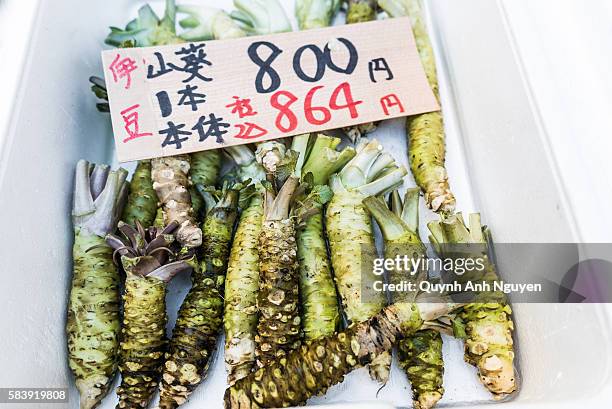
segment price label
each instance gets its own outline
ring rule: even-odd
[[[291,33],[154,47],[105,50],[102,56],[118,158],[120,162],[174,155],[260,141],[438,110],[439,106],[429,86],[421,64],[408,17]]]

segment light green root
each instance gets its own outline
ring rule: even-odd
[[[81,409],[89,409],[95,407],[107,393],[117,370],[118,339],[120,324],[119,311],[120,305],[119,282],[119,274],[112,260],[112,249],[108,247],[102,238],[76,230],[73,252],[74,266],[71,291],[68,308],[67,332],[69,365],[76,379],[76,385],[81,397]],[[101,246],[88,251],[95,246]]]
[[[150,227],[154,221],[157,209],[157,196],[152,184],[151,173],[151,162],[147,160],[143,160],[138,162],[136,169],[132,177],[128,199],[122,215],[121,220],[131,225],[135,225],[136,220],[145,228]]]
[[[304,226],[297,231],[298,256],[300,271],[300,296],[302,300],[302,309],[304,338],[308,340],[315,339],[331,334],[337,329],[340,317],[336,292],[331,271],[331,267],[324,238],[322,210],[307,219]]]
[[[225,360],[228,373],[228,384],[233,384],[250,373],[255,361],[255,335],[258,318],[257,309],[257,294],[259,290],[259,262],[258,241],[261,230],[263,215],[263,202],[260,194],[253,196],[250,205],[242,212],[230,254],[225,285],[225,301],[224,324],[226,338],[225,345]]]

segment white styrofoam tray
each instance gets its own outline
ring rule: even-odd
[[[101,73],[99,51],[109,25],[124,25],[144,1],[87,2],[66,0],[60,6],[47,2],[39,3],[7,134],[0,148],[0,214],[4,215],[5,234],[0,237],[0,254],[5,265],[0,281],[4,311],[2,322],[0,387],[71,387],[69,408],[78,408],[78,400],[66,362],[64,327],[67,295],[70,281],[72,232],[70,215],[73,167],[79,157],[98,162],[114,162],[109,119],[97,112],[87,81],[88,75]],[[501,8],[495,0],[432,0],[427,3],[438,60],[448,139],[448,169],[460,211],[480,211],[499,242],[558,242],[580,240],[555,163],[523,79]],[[515,306],[517,327],[516,336],[522,350],[518,359],[522,372],[522,391],[506,407],[535,405],[557,407],[578,405],[596,407],[612,401],[610,316],[602,305],[544,305],[524,304]],[[404,375],[395,366],[389,384],[380,391],[361,369],[347,377],[346,381],[310,403],[386,401],[398,406],[410,406],[410,389]],[[476,406],[491,400],[476,378],[474,369],[463,362],[460,342],[445,337],[445,396],[439,406]],[[226,379],[222,362],[218,356],[206,381],[195,391],[185,409],[200,407],[221,408]],[[402,161],[406,162],[403,120],[385,122],[375,134]],[[173,321],[188,284],[188,277],[179,277],[168,290],[169,322]],[[422,210],[422,232],[426,222],[435,217],[430,211]],[[112,392],[100,408],[112,408],[116,402]],[[284,1],[289,15],[293,16],[293,1]],[[230,7],[232,1],[224,0],[214,4]]]

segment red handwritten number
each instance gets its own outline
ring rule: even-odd
[[[281,90],[275,93],[271,96],[270,103],[272,107],[280,111],[276,118],[275,123],[276,127],[281,131],[286,133],[293,131],[297,127],[298,123],[296,115],[288,108],[299,99],[296,96],[288,91]],[[281,103],[278,99],[282,96],[286,97],[287,101],[285,103]],[[289,123],[286,127],[283,124],[283,119],[286,118]]]
[[[310,90],[306,96],[304,104],[304,111],[306,119],[308,122],[314,125],[322,125],[328,122],[331,118],[331,112],[327,108],[320,106],[312,106],[312,100],[315,92],[324,86],[315,86]],[[321,119],[317,119],[314,114],[316,112],[320,112],[324,118]]]
[[[349,82],[344,82],[337,87],[333,92],[330,98],[330,108],[334,110],[347,109],[349,110],[350,116],[353,119],[357,118],[359,115],[357,111],[356,106],[364,102],[360,100],[356,101],[353,98]],[[338,102],[338,98],[341,92],[344,96],[345,104],[341,105]]]

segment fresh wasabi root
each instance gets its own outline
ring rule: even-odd
[[[502,293],[476,294],[476,302],[481,297],[483,301],[468,304],[458,313],[458,317],[465,326],[465,360],[477,368],[481,382],[497,399],[501,399],[516,390],[516,376],[514,366],[514,350],[512,334],[514,327],[511,316],[512,312]],[[431,233],[430,240],[442,257],[451,257],[448,244],[478,244],[482,252],[473,256],[484,259],[485,269],[479,272],[478,281],[493,281],[499,279],[495,266],[488,257],[488,243],[492,242],[490,232],[487,228],[481,225],[479,214],[470,214],[468,225],[463,219],[461,212],[427,224]]]
[[[229,258],[225,288],[224,326],[225,332],[225,361],[228,374],[228,384],[232,385],[238,380],[248,375],[254,366],[255,358],[255,336],[258,319],[257,304],[257,294],[259,290],[259,261],[258,242],[263,220],[263,201],[259,193],[253,196],[247,208],[243,209],[234,238]]]
[[[152,184],[151,173],[151,162],[147,160],[143,160],[138,162],[137,166],[132,178],[127,202],[122,215],[121,220],[133,226],[137,221],[145,228],[150,227],[154,222],[157,210],[157,196]]]
[[[177,44],[185,41],[176,35],[176,9],[175,0],[166,0],[166,6],[165,13],[162,19],[157,16],[151,7],[147,4],[141,7],[138,11],[138,17],[128,23],[124,30],[116,27],[111,27],[111,32],[105,40],[106,44],[117,47],[141,47],[161,45]]]
[[[167,340],[165,335],[167,319],[165,308],[165,295],[166,285],[177,273],[191,269],[195,262],[195,257],[183,249],[179,251],[172,250],[175,240],[174,232],[178,229],[178,223],[174,222],[162,230],[152,227],[146,230],[138,223],[135,228],[120,221],[118,228],[123,237],[108,234],[105,241],[114,249],[113,258],[119,256],[126,275],[124,300],[124,313],[119,355],[120,359],[119,367],[122,377],[121,384],[117,390],[119,399],[118,408],[144,408],[148,406],[155,392],[162,368],[163,356],[167,346]]]
[[[444,392],[443,383],[443,374],[444,370],[442,354],[442,339],[440,333],[433,329],[424,329],[416,332],[412,335],[408,335],[398,343],[399,361],[401,367],[406,373],[411,385],[413,394],[413,406],[418,409],[428,409],[434,406],[441,398]],[[403,258],[405,256],[424,260],[426,256],[426,249],[418,235],[418,218],[419,188],[408,189],[403,203],[397,191],[393,191],[390,210],[380,198],[370,197],[365,199],[364,203],[377,222],[384,237],[385,259]],[[412,271],[408,271],[400,269],[390,269],[389,274],[389,281],[393,284],[398,284],[402,282],[411,282],[418,288],[419,283],[428,278],[426,269],[422,268]],[[391,298],[393,302],[416,302],[418,291],[410,292],[392,293]]]
[[[428,207],[437,212],[449,214],[454,211],[456,202],[453,194],[450,189],[447,172],[445,166],[445,157],[446,153],[444,128],[442,112],[438,111],[409,117],[407,121],[407,125],[409,136],[409,158],[411,170],[417,183],[424,193],[426,203]],[[424,20],[419,0],[378,0],[379,6],[393,17],[409,16],[421,61],[431,88],[435,96],[439,101],[439,89],[435,61],[435,57]]]
[[[160,399],[159,408],[164,409],[173,409],[184,403],[189,396],[206,376],[212,355],[216,347],[218,336],[222,326],[223,314],[223,287],[233,229],[237,214],[239,190],[225,187],[217,201],[209,191],[204,193],[209,196],[212,205],[206,214],[203,228],[204,236],[201,265],[192,272],[192,287],[181,305],[166,358],[160,388]]]
[[[289,353],[285,359],[278,360],[248,376],[225,391],[225,409],[244,409],[277,408],[302,405],[311,397],[324,393],[329,387],[342,381],[345,375],[357,368],[372,362],[373,358],[383,353],[388,353],[402,334],[411,334],[421,328],[427,328],[428,322],[451,312],[458,306],[448,303],[430,303],[417,305],[404,303],[388,306],[367,321],[356,324],[341,332],[312,341]]]
[[[190,155],[190,176],[194,185],[207,186],[214,186],[219,178],[222,162],[222,158],[221,151],[217,149],[213,150],[210,150],[192,153]]]
[[[374,260],[377,256],[370,215],[362,201],[367,197],[380,194],[393,189],[402,184],[403,179],[407,172],[403,167],[398,167],[392,157],[382,151],[382,146],[375,140],[368,142],[363,141],[357,148],[357,155],[338,173],[332,176],[330,182],[334,195],[328,205],[326,224],[336,285],[342,301],[342,306],[348,320],[354,323],[365,321],[373,316],[382,309],[386,302],[386,294],[373,290],[374,274],[367,275],[361,272],[373,271]],[[388,353],[379,358],[381,362],[371,365],[370,372],[373,378],[383,383],[387,380],[391,357]]]
[[[190,169],[190,155],[177,155],[177,156],[158,158],[152,159],[152,175],[153,185],[162,208],[164,216],[164,224],[169,224],[174,221],[179,222],[179,227],[176,233],[177,240],[184,246],[192,248],[199,247],[202,243],[202,232],[196,222],[190,194],[188,188],[189,185],[188,176]]]
[[[259,239],[259,269],[260,275],[257,305],[260,314],[255,341],[257,366],[263,367],[285,356],[290,351],[299,346],[301,341],[301,321],[299,309],[299,287],[297,253],[294,219],[289,217],[290,203],[299,185],[299,179],[291,176],[284,184],[276,197],[266,199],[264,219]],[[272,192],[266,192],[266,196],[272,196]]]
[[[296,0],[296,16],[300,30],[305,30],[325,27],[330,26],[334,17],[341,6],[342,0]]]
[[[311,208],[312,214],[297,226],[296,234],[300,277],[300,294],[302,317],[302,324],[305,340],[315,339],[332,333],[338,328],[340,317],[338,302],[325,238],[323,220],[323,205],[315,204]],[[341,139],[319,134],[294,136],[291,149],[299,153],[299,157],[296,169],[296,175],[300,176],[303,181],[309,181],[315,185],[326,185],[331,174],[335,173],[345,165],[355,154],[355,150],[349,146],[341,151],[335,150]]]
[[[434,407],[444,394],[443,381],[444,365],[442,355],[442,338],[439,332],[433,329],[418,330],[412,335],[399,341],[398,346],[399,365],[406,373],[411,384],[413,396],[413,406],[417,409],[426,409]]]
[[[80,394],[80,409],[90,409],[96,407],[108,392],[116,372],[119,340],[120,316],[120,281],[119,274],[112,260],[113,250],[104,242],[104,237],[115,229],[118,217],[121,212],[121,205],[127,193],[126,178],[127,172],[122,169],[112,172],[107,165],[94,165],[82,160],[77,163],[76,172],[72,216],[75,236],[73,250],[74,267],[68,309],[66,328],[69,366],[76,380],[76,386]]]
[[[372,21],[376,20],[377,14],[377,0],[347,0],[348,7],[346,17],[346,23],[349,24]],[[376,130],[377,124],[373,122],[366,123],[343,128],[343,132],[348,136],[350,140],[354,143],[358,142],[360,138]]]

